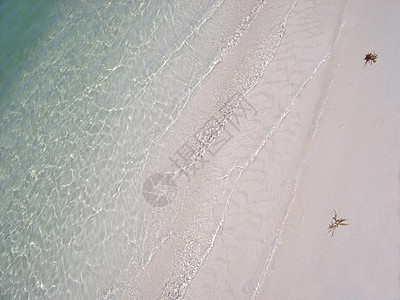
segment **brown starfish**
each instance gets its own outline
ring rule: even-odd
[[[340,226],[346,226],[350,224],[345,223],[343,223],[347,221],[347,219],[339,219],[337,218],[337,214],[336,210],[334,210],[335,214],[333,218],[332,218],[333,220],[329,226],[328,228],[328,232],[332,232],[332,236],[331,234],[332,238],[334,234],[336,228]]]
[[[366,54],[364,58],[365,62],[365,63],[364,67],[368,62],[372,65],[372,62],[375,63],[378,57],[378,56],[375,52],[371,52],[367,54]]]

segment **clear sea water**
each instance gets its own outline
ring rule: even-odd
[[[150,150],[159,147],[158,140],[179,117],[198,85],[236,42],[245,26],[239,27],[236,38],[226,39],[220,38],[236,32],[222,20],[214,20],[216,32],[202,32],[203,25],[211,20],[224,1],[220,0],[187,1],[171,0],[97,1],[75,0],[3,0],[0,4],[0,235],[0,299],[91,299],[102,296],[128,268],[139,270],[144,267],[154,249],[165,237],[154,233],[149,243],[147,230],[157,216],[152,207],[143,201],[142,190],[145,167],[151,163]],[[251,9],[243,12],[243,18]]]

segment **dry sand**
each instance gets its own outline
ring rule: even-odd
[[[398,37],[400,2],[396,1],[350,1],[343,19],[343,29],[322,76],[329,85],[320,96],[324,102],[320,111],[320,119],[315,123],[316,131],[305,152],[291,207],[281,231],[280,242],[268,268],[256,298],[263,299],[400,299],[400,249],[399,164],[400,142],[400,89],[399,60],[400,41]],[[348,218],[350,226],[337,229],[333,237],[327,235],[326,229],[334,208],[338,211],[340,217]],[[380,55],[376,64],[363,66],[359,58],[373,49]]]

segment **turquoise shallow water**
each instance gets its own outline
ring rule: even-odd
[[[162,241],[163,235],[154,231],[149,244],[146,227],[154,226],[155,216],[152,208],[140,198],[144,167],[151,163],[150,150],[159,146],[157,141],[179,115],[196,86],[215,64],[220,50],[217,44],[200,53],[193,54],[200,42],[198,28],[211,17],[219,5],[218,1],[186,2],[172,1],[8,1],[0,5],[1,36],[0,121],[0,186],[1,190],[0,215],[0,298],[33,299],[87,299],[101,296],[129,266],[130,270],[140,269],[147,260],[152,248]]]

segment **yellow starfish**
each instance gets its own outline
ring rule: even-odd
[[[331,223],[328,228],[328,232],[332,232],[332,235],[330,236],[333,236],[336,228],[340,226],[344,226],[351,225],[343,222],[349,221],[346,219],[339,219],[337,218],[337,214],[336,210],[334,210],[335,214],[333,218],[332,217],[333,221],[331,221]]]

